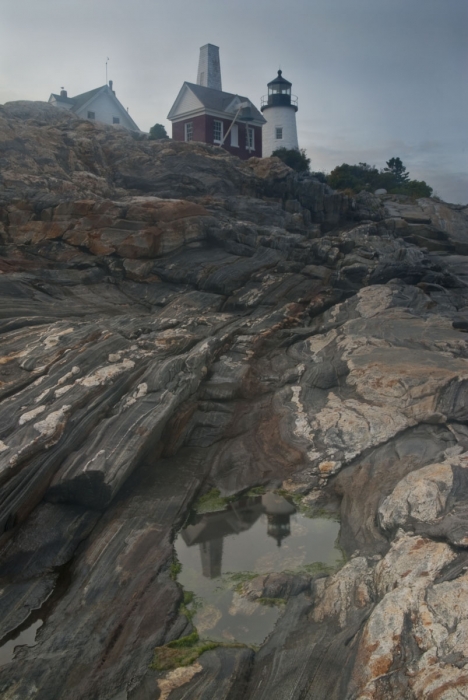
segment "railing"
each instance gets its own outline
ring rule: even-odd
[[[285,104],[288,105],[290,104],[298,109],[298,97],[295,95],[288,95],[285,93],[275,93],[269,96],[264,94],[261,98],[261,109],[270,105],[268,104],[277,105],[281,106]],[[269,97],[274,98],[269,104]],[[283,99],[285,98],[290,98],[290,102]],[[282,98],[276,102],[275,98],[279,98],[278,97]]]

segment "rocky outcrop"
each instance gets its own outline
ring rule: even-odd
[[[73,115],[41,103],[9,103],[0,109],[1,364],[0,405],[0,602],[2,639],[8,640],[40,618],[43,622],[33,646],[22,646],[0,670],[0,694],[7,699],[125,700],[196,698],[275,700],[452,699],[468,692],[466,619],[468,399],[468,291],[466,210],[437,201],[362,194],[353,200],[308,177],[299,177],[276,159],[241,161],[205,144],[148,141],[119,129],[77,120]],[[224,498],[258,485],[280,487],[310,509],[340,512],[345,565],[332,575],[265,574],[242,585],[238,598],[288,600],[274,631],[259,651],[224,646],[206,652],[192,665],[165,672],[149,669],[155,648],[191,634],[192,623],[181,611],[182,591],[171,575],[172,540],[198,493],[216,487]]]

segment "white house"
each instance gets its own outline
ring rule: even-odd
[[[141,131],[117,98],[113,86],[113,81],[109,81],[109,84],[78,95],[74,97],[68,97],[66,90],[62,88],[59,95],[52,93],[49,98],[48,102],[53,105],[60,108],[69,110],[81,118],[113,125],[120,125],[129,130],[134,131]]]

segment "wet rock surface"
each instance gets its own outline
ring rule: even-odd
[[[0,108],[0,329],[1,333],[0,436],[0,622],[3,641],[34,617],[42,620],[34,645],[18,647],[11,662],[0,667],[0,694],[7,699],[131,700],[198,698],[309,700],[455,699],[468,694],[467,596],[468,346],[468,210],[438,201],[360,194],[354,201],[272,159],[241,161],[214,147],[135,138],[123,130],[85,122],[43,103],[10,103]],[[244,584],[243,599],[288,599],[273,632],[260,649],[218,647],[206,652],[190,665],[167,671],[150,670],[155,648],[191,634],[194,627],[180,609],[183,592],[171,573],[174,536],[198,495],[216,487],[224,498],[260,485],[281,489],[312,510],[341,512],[340,542],[348,561],[332,575],[267,574]]]

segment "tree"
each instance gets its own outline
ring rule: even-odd
[[[164,126],[158,123],[157,123],[152,127],[150,128],[149,133],[149,139],[151,140],[164,139],[169,138]]]
[[[308,158],[304,149],[288,149],[283,147],[275,150],[271,155],[279,158],[287,165],[299,173],[309,173],[310,158]]]
[[[409,181],[409,174],[406,168],[399,157],[393,157],[388,161],[386,163],[387,167],[382,171],[385,173],[390,173],[394,178],[395,182],[395,186],[401,185]]]

